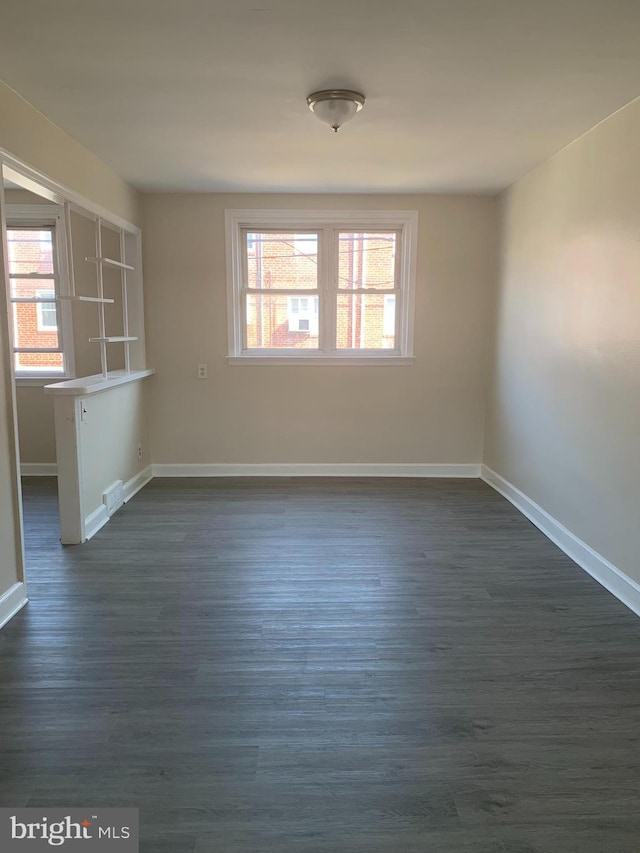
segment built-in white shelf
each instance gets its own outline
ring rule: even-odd
[[[87,296],[57,296],[55,297],[10,297],[10,302],[18,304],[49,304],[55,301],[69,301],[95,303],[114,304],[115,300],[111,298],[106,298]]]
[[[96,343],[108,343],[131,342],[139,340],[137,337],[129,336],[107,336],[105,337],[95,337],[89,338],[89,342]]]
[[[145,369],[128,371],[124,370],[118,370],[110,372],[105,376],[101,374],[93,375],[46,385],[44,389],[44,393],[75,396],[85,396],[107,390],[114,387],[141,380],[154,374],[156,369]]]
[[[95,256],[85,256],[85,261],[95,265],[97,277],[97,290],[96,297],[85,298],[77,297],[79,301],[96,302],[98,313],[98,336],[88,338],[90,343],[97,343],[100,347],[100,357],[103,377],[110,375],[108,368],[108,344],[124,343],[125,372],[131,372],[131,344],[139,340],[139,336],[130,335],[128,295],[128,278],[130,273],[135,271],[135,266],[126,263],[127,249],[125,232],[118,228],[120,248],[119,255],[120,260],[105,256],[102,241],[102,219],[98,216],[95,222]],[[121,281],[122,315],[122,333],[118,335],[109,335],[106,322],[105,305],[116,301],[105,296],[104,279],[104,268],[113,268],[119,272]],[[75,295],[75,286],[70,291]]]
[[[104,257],[86,257],[85,261],[117,269],[124,270],[134,271],[135,267],[116,260]]]
[[[93,303],[106,304],[114,304],[115,300],[111,298],[84,296],[74,295],[76,296],[64,296],[58,297],[58,299],[71,301],[78,302]]]

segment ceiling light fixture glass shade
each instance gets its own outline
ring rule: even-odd
[[[332,89],[315,92],[307,96],[307,103],[311,111],[322,121],[326,123],[337,133],[341,126],[352,119],[364,106],[365,100],[363,94],[350,90]]]

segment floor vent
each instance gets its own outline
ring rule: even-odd
[[[103,502],[107,509],[107,512],[110,518],[124,503],[123,482],[122,480],[118,480],[108,487],[103,494]]]

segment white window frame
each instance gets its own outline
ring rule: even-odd
[[[332,210],[285,210],[227,209],[225,213],[227,276],[228,360],[229,364],[364,364],[368,365],[413,364],[413,352],[414,304],[417,261],[418,212],[409,210],[340,211]],[[259,232],[272,230],[296,234],[316,230],[319,235],[318,264],[318,288],[320,323],[320,349],[312,351],[297,349],[248,349],[245,344],[246,322],[244,305],[246,291],[246,231]],[[339,231],[358,232],[395,231],[398,235],[396,255],[396,349],[344,350],[335,348],[335,306],[338,292],[337,235]],[[361,290],[342,290],[341,293],[376,295],[377,289],[365,287]],[[295,296],[306,295],[300,290],[292,290],[286,295]],[[311,289],[309,296],[316,296],[316,291]]]
[[[38,368],[28,369],[14,367],[16,381],[28,384],[30,380],[36,383],[62,381],[74,377],[74,361],[71,304],[69,298],[70,294],[67,258],[67,244],[64,213],[63,206],[55,204],[10,204],[6,204],[6,222],[7,230],[31,227],[53,228],[53,272],[50,277],[54,283],[58,325],[58,347],[54,349],[29,348],[28,352],[61,352],[63,357],[63,371],[57,371]],[[15,357],[18,332],[16,325],[16,313],[12,310],[12,352]],[[39,310],[41,304],[35,296],[32,301]],[[40,312],[38,311],[38,328],[40,331]]]

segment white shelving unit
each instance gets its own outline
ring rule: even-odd
[[[104,256],[102,248],[102,234],[103,220],[98,216],[94,217],[96,256],[86,256],[84,261],[96,265],[97,279],[97,296],[76,295],[75,286],[74,265],[71,234],[71,206],[67,203],[65,207],[65,216],[68,237],[67,242],[68,257],[67,262],[69,276],[70,294],[59,298],[74,302],[93,303],[97,306],[98,312],[99,336],[89,338],[89,342],[99,344],[100,350],[102,377],[108,378],[108,345],[114,343],[125,343],[125,372],[130,374],[132,367],[130,344],[139,340],[138,336],[130,334],[129,321],[129,298],[127,276],[127,272],[135,272],[136,267],[126,262],[127,239],[124,230],[106,222],[107,227],[118,232],[120,248],[120,260]],[[115,304],[116,299],[105,296],[103,268],[120,270],[121,276],[121,287],[123,335],[109,335],[106,328],[105,305]]]
[[[98,303],[107,304],[115,304],[115,299],[86,296],[74,296],[70,297],[73,301],[82,302]]]
[[[89,338],[89,342],[102,343],[107,343],[130,342],[137,341],[139,338],[132,336],[108,336],[104,337],[93,337]]]
[[[86,257],[85,261],[116,269],[134,271],[135,267],[119,261],[105,257]]]

